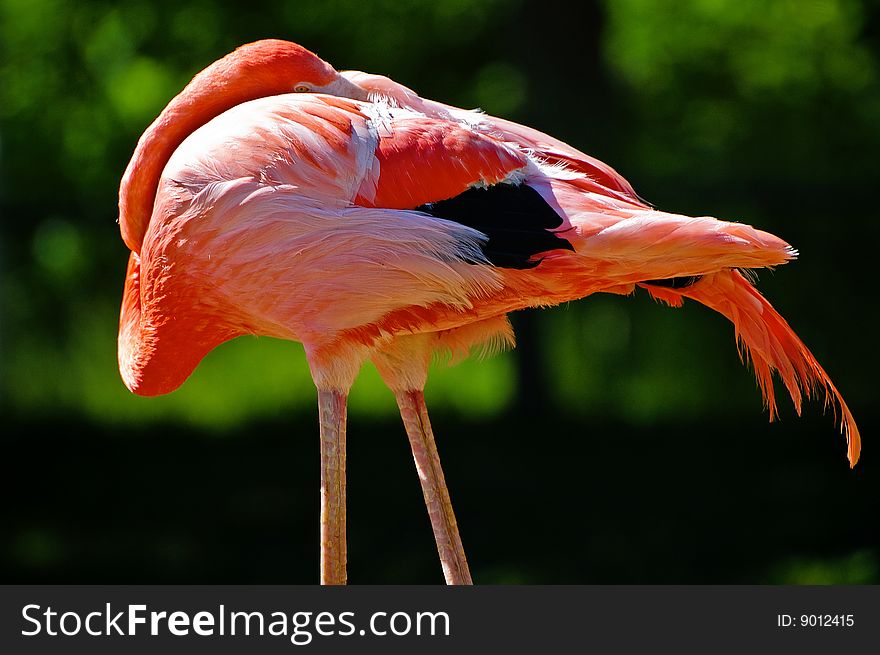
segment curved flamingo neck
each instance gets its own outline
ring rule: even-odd
[[[317,84],[327,84],[338,76],[331,66],[303,47],[286,41],[264,40],[243,46],[200,72],[166,107],[142,135],[122,179],[119,192],[119,221],[122,238],[132,252],[139,252],[150,220],[161,174],[172,154],[188,135],[223,112],[246,101],[292,91],[297,82],[307,80]]]

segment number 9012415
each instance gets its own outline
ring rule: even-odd
[[[777,625],[780,627],[850,627],[854,626],[854,614],[803,614],[799,615],[779,614],[777,617]]]

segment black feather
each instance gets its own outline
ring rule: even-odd
[[[681,277],[677,277],[653,280],[648,280],[641,283],[644,284],[675,289],[685,288],[693,285],[702,279],[702,276],[683,276]]]
[[[543,198],[536,190],[526,185],[498,184],[485,188],[471,188],[450,199],[419,206],[417,210],[445,220],[449,220],[474,228],[487,235],[488,239],[482,246],[483,253],[492,264],[499,267],[522,269],[532,268],[541,263],[533,258],[537,253],[561,249],[575,251],[570,242],[548,230],[559,227],[564,220]]]

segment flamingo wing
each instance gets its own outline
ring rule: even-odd
[[[375,100],[391,102],[396,106],[409,108],[428,117],[461,123],[470,127],[474,130],[502,140],[528,151],[534,156],[547,164],[563,166],[568,170],[582,174],[576,183],[582,190],[594,192],[643,207],[648,206],[638,196],[628,181],[609,165],[539,130],[477,111],[469,111],[428,99],[423,99],[414,91],[384,76],[354,71],[344,71],[342,75],[358,86],[368,91]]]
[[[458,121],[426,116],[408,109],[391,107],[380,102],[364,107],[379,129],[373,169],[361,186],[355,201],[360,205],[412,210],[474,228],[486,236],[482,249],[484,255],[494,266],[517,269],[534,268],[539,262],[541,253],[556,250],[573,250],[572,245],[557,233],[571,228],[564,211],[551,205],[537,187],[528,182],[544,178],[537,161],[522,149],[494,136],[477,131]]]
[[[410,209],[428,203],[452,198],[474,185],[493,186],[527,165],[527,158],[520,152],[506,146],[496,139],[479,134],[455,122],[421,116],[411,111],[376,105],[364,107],[379,133],[373,166],[375,173],[363,182],[355,200],[358,204],[396,209]]]

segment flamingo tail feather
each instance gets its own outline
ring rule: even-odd
[[[784,319],[745,277],[739,270],[727,269],[704,277],[700,282],[684,289],[675,290],[644,285],[653,297],[673,306],[679,306],[682,296],[696,300],[726,316],[734,325],[741,358],[745,362],[751,361],[771,422],[778,415],[772,376],[773,371],[777,372],[791,397],[796,410],[800,415],[803,398],[810,399],[823,394],[825,407],[831,406],[848,443],[848,458],[851,468],[858,462],[861,446],[860,435],[853,416],[840,393],[817,360]]]

